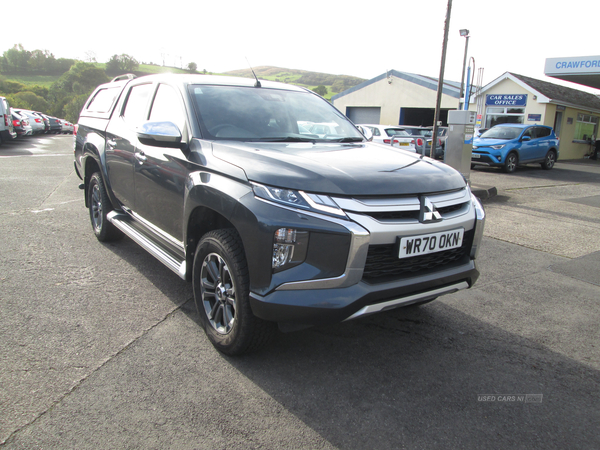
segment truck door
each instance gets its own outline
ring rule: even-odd
[[[180,243],[183,238],[183,208],[185,189],[185,184],[190,169],[188,161],[182,150],[175,148],[145,145],[137,140],[138,154],[136,154],[134,177],[136,191],[135,208],[136,214],[159,228]],[[174,123],[183,135],[187,128],[185,111],[181,95],[175,88],[166,84],[159,84],[151,105],[148,121],[166,121]]]
[[[132,85],[124,97],[124,103],[118,106],[107,128],[106,147],[105,153],[106,159],[106,166],[113,193],[122,205],[130,209],[134,209],[135,203],[134,166],[137,137],[134,129],[147,118],[148,102],[152,88],[152,83]]]

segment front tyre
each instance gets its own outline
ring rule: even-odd
[[[513,173],[516,169],[518,162],[518,157],[516,153],[512,152],[507,155],[503,168],[504,173]]]
[[[553,168],[556,161],[556,154],[554,150],[549,150],[545,158],[543,163],[541,163],[541,167],[545,170],[549,170]]]
[[[121,231],[108,221],[107,214],[113,210],[112,205],[109,199],[102,179],[100,173],[97,172],[92,175],[88,188],[88,201],[91,224],[94,232],[98,240],[104,242],[114,241],[120,239],[123,235]]]
[[[249,280],[248,269],[241,240],[238,233],[232,229],[223,229],[209,232],[200,240],[195,253],[193,267],[193,283],[194,299],[201,323],[208,338],[216,349],[228,355],[237,355],[258,349],[269,341],[275,330],[275,324],[261,320],[253,315],[249,301]]]

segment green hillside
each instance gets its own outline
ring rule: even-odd
[[[47,50],[27,50],[21,44],[17,44],[0,55],[0,96],[6,97],[12,107],[38,111],[75,122],[86,100],[96,87],[118,75],[126,73],[133,73],[138,76],[168,72],[175,73],[183,73],[214,74],[203,69],[200,73],[196,63],[189,63],[185,69],[141,63],[128,54],[114,55],[105,63],[89,62],[65,58],[57,58]],[[361,78],[344,75],[337,75],[301,70],[267,66],[253,68],[258,78],[302,86],[310,89],[328,99],[334,95],[363,82]],[[251,68],[218,74],[229,76],[254,77]]]
[[[332,96],[367,80],[361,78],[345,75],[337,75],[293,69],[288,69],[270,66],[260,66],[253,69],[259,79],[281,82],[306,87],[310,89],[314,89],[318,86],[325,86],[328,92],[323,96],[329,100]],[[252,72],[249,68],[227,72],[223,75],[237,76],[253,78]]]

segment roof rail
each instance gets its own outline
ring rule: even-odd
[[[128,73],[130,74],[124,74],[116,77],[111,80],[111,82],[115,82],[127,79],[130,80],[131,80],[137,77],[136,76],[135,74]]]

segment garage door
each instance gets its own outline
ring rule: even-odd
[[[358,124],[379,124],[381,108],[379,107],[346,107],[346,115],[353,123]]]

